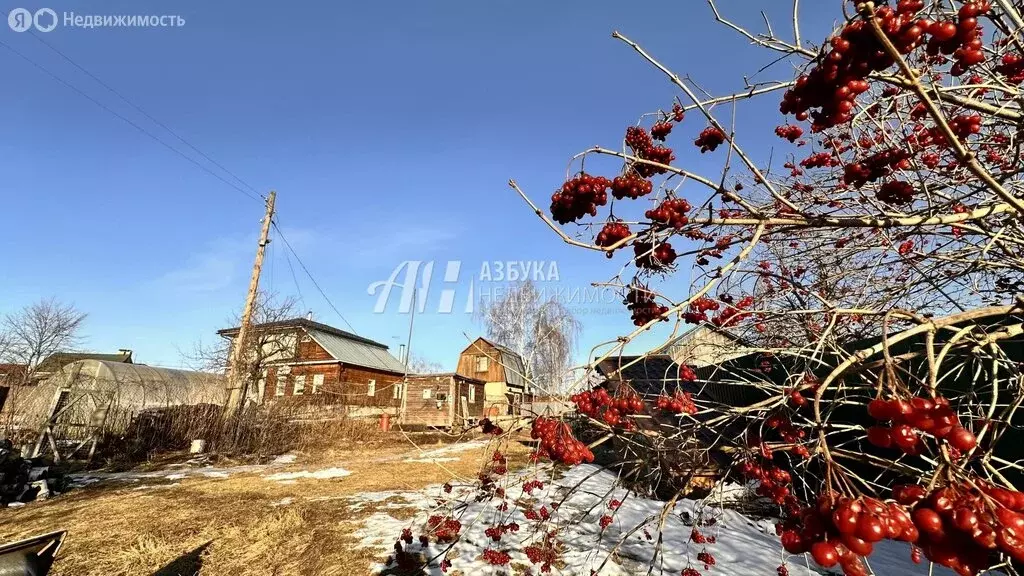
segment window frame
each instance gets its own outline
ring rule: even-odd
[[[316,395],[321,393],[324,383],[324,374],[314,374],[312,379],[311,390],[311,394]]]
[[[393,386],[393,395],[392,399],[399,400],[402,398],[402,382],[396,382]]]
[[[293,396],[303,395],[305,392],[305,385],[306,377],[304,374],[294,376],[293,381]]]
[[[469,388],[468,403],[476,403],[476,386],[470,383]]]
[[[367,397],[375,397],[376,387],[376,379],[369,379],[367,385]]]
[[[275,390],[275,397],[282,397],[286,395],[287,387],[287,375],[281,374],[276,375]]]
[[[486,355],[481,355],[476,357],[476,373],[488,372],[490,363],[490,357]]]
[[[429,388],[423,388],[422,391],[422,399],[424,400],[428,400],[432,399],[433,394],[431,389]]]

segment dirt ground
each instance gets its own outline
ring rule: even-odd
[[[272,469],[230,468],[219,462],[227,477],[146,478],[129,482],[108,479],[43,502],[32,503],[20,508],[0,509],[0,543],[64,528],[69,532],[51,573],[56,576],[143,575],[149,576],[204,575],[369,575],[370,561],[384,559],[386,552],[358,547],[353,534],[362,521],[388,502],[357,506],[347,499],[365,492],[421,489],[428,485],[474,478],[488,450],[482,444],[468,450],[452,450],[433,444],[416,447],[399,437],[387,445],[371,445],[325,454],[299,455],[294,463],[272,465]],[[266,479],[268,474],[338,469],[351,472],[344,477],[297,478],[291,483]],[[525,463],[528,449],[515,443],[508,451],[511,466]],[[440,458],[423,452],[439,449],[446,451]],[[387,512],[399,519],[404,510],[390,508]]]

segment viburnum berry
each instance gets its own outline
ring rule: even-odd
[[[599,521],[599,524],[602,530],[607,529],[607,527],[611,525],[612,521],[612,517],[607,515],[602,515]]]
[[[586,445],[576,439],[566,423],[552,418],[538,417],[533,422],[531,433],[531,437],[541,441],[536,453],[537,458],[547,457],[556,462],[572,465],[576,465],[585,462],[593,462],[595,456]],[[546,508],[542,507],[540,511],[540,517],[546,519],[549,514]]]
[[[667,136],[671,131],[673,127],[673,123],[666,121],[659,121],[652,126],[650,131],[651,137],[655,140],[664,141]]]
[[[658,319],[666,322],[668,318],[664,316],[670,309],[666,306],[657,304],[655,300],[655,294],[644,286],[634,285],[629,288],[624,304],[625,303],[630,311],[634,325],[639,326],[643,326],[652,321]]]
[[[700,148],[702,153],[709,151],[713,151],[720,145],[725,142],[725,134],[718,128],[711,126],[703,130],[693,143]]]
[[[672,113],[674,121],[678,123],[682,121],[685,117],[685,113],[682,107],[679,103],[674,103]]]
[[[634,261],[639,268],[659,270],[669,267],[675,262],[677,255],[669,242],[661,242],[655,246],[648,242],[635,241],[633,244],[634,250]]]
[[[633,171],[616,177],[612,180],[611,187],[612,195],[617,199],[629,198],[634,199],[650,193],[653,189],[653,185],[651,181],[641,177]]]
[[[677,229],[683,228],[688,222],[688,214],[691,209],[691,205],[686,199],[678,198],[668,198],[663,201],[656,207],[645,212],[645,217],[651,219],[653,222],[671,226]]]
[[[775,127],[775,131],[776,135],[787,140],[792,143],[798,140],[803,134],[803,130],[799,126],[793,125],[783,125]]]
[[[603,177],[581,173],[575,177],[565,182],[561,188],[552,195],[550,211],[552,216],[558,223],[563,224],[578,220],[586,215],[597,216],[597,206],[604,206],[607,202],[607,190],[611,185],[611,181]]]
[[[885,183],[880,186],[876,194],[877,198],[882,201],[889,204],[905,204],[913,201],[914,197],[914,187],[908,182],[898,180],[894,180]]]
[[[595,238],[595,245],[603,247],[610,247],[628,238],[631,234],[629,227],[624,223],[620,221],[608,221],[602,228]],[[613,255],[611,251],[605,252],[609,258]]]

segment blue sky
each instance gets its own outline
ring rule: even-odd
[[[19,6],[85,14],[180,14],[187,23],[181,28],[57,29],[43,38],[259,191],[278,190],[279,225],[323,289],[358,333],[397,348],[406,338],[409,319],[393,303],[379,315],[367,288],[407,260],[435,261],[435,281],[413,338],[413,352],[453,369],[458,352],[482,329],[468,314],[436,314],[445,261],[463,261],[457,304],[484,261],[556,261],[560,285],[571,289],[610,278],[623,262],[563,245],[505,184],[512,177],[545,209],[571,155],[596,143],[616,148],[624,131],[641,113],[669,107],[678,91],[626,46],[610,38],[612,29],[631,36],[676,71],[690,74],[712,93],[733,89],[772,58],[714,22],[706,3],[652,1],[633,6],[609,2],[317,2],[298,5],[263,2],[54,1],[44,4],[0,2],[4,14]],[[4,277],[0,284],[0,313],[53,295],[88,312],[86,348],[97,350],[134,349],[140,362],[174,366],[195,340],[210,341],[244,298],[262,207],[0,46],[0,104],[6,115],[0,145],[5,221],[0,240]],[[33,37],[2,27],[0,39],[97,100],[219,173],[204,160]],[[279,240],[269,250],[262,285],[283,294],[298,294],[319,321],[346,328],[294,262],[297,288]],[[781,122],[774,97],[740,109],[752,136],[743,141],[762,155],[778,144],[770,129]],[[592,345],[632,331],[628,315],[618,304],[603,305],[615,313],[583,314],[582,359]],[[702,155],[690,144],[705,123],[694,115],[669,139],[682,165],[713,175],[723,155]],[[761,24],[754,9],[772,5],[775,26],[787,27],[786,2],[721,1],[726,13],[755,28]],[[808,2],[804,36],[822,37],[838,13]],[[643,336],[632,351],[659,341],[662,329]],[[688,282],[685,271],[670,286],[680,296]]]

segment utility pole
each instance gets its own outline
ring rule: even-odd
[[[228,396],[227,403],[225,407],[225,421],[230,422],[237,415],[244,400],[244,385],[246,376],[243,372],[245,346],[250,328],[254,304],[258,293],[259,281],[270,229],[274,212],[276,192],[271,190],[266,200],[266,211],[262,224],[261,233],[246,299],[242,315],[239,332],[234,340],[231,350]]]

